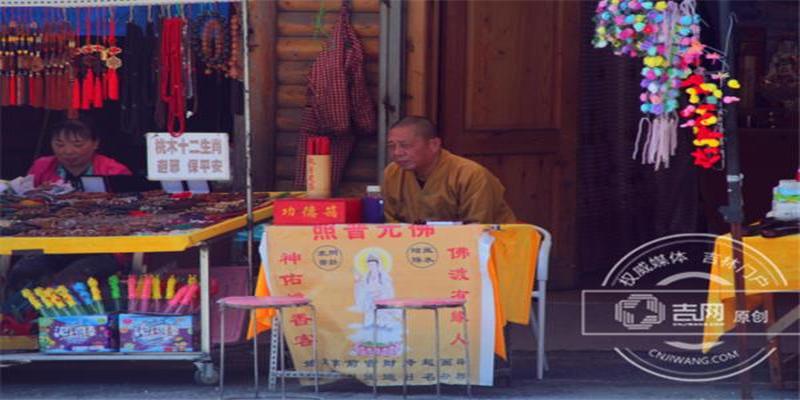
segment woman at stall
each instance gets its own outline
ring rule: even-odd
[[[83,190],[79,179],[83,176],[131,175],[131,171],[124,165],[111,158],[97,153],[100,142],[98,137],[86,123],[76,120],[68,120],[55,126],[49,133],[51,146],[54,155],[41,157],[35,160],[28,173],[33,176],[36,187],[61,181],[69,183],[78,190]],[[77,254],[73,255],[32,255],[21,258],[14,264],[8,274],[7,285],[13,295],[5,303],[2,311],[14,307],[15,299],[24,304],[24,299],[18,295],[21,289],[29,287],[64,284],[93,277],[102,279],[122,270],[129,262],[123,255],[113,254]],[[8,317],[8,313],[3,312],[4,318]]]
[[[61,181],[70,183],[77,189],[81,189],[80,178],[86,176],[132,175],[130,171],[126,166],[111,158],[97,153],[100,142],[95,132],[86,124],[78,120],[68,120],[52,128],[50,132],[50,144],[54,155],[41,157],[35,160],[27,174],[34,176],[34,186]]]

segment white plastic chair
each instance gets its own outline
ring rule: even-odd
[[[543,377],[544,370],[549,370],[545,352],[546,320],[546,286],[548,277],[549,261],[549,256],[552,243],[552,236],[547,230],[539,226],[533,225],[536,230],[540,233],[541,237],[537,259],[536,274],[536,281],[531,299],[532,303],[530,313],[530,324],[532,332],[537,344],[537,378],[541,380]],[[534,302],[537,302],[538,312],[535,311]]]

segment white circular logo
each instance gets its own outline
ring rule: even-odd
[[[628,253],[616,263],[606,276],[600,289],[582,291],[582,334],[589,336],[612,336],[620,339],[614,350],[623,358],[643,371],[667,379],[686,382],[704,382],[729,378],[754,367],[767,359],[774,350],[766,347],[766,328],[775,318],[763,301],[763,294],[790,290],[786,279],[774,263],[756,248],[739,241],[745,255],[743,264],[732,256],[733,241],[729,237],[706,234],[679,234],[653,240]],[[744,326],[751,343],[763,343],[764,347],[742,354],[734,337],[742,333],[733,328],[738,324]],[[736,298],[735,277],[738,271],[744,276],[748,306],[738,310]]]

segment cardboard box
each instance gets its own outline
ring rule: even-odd
[[[361,198],[332,198],[330,199],[277,199],[274,204],[273,225],[307,225],[330,224],[361,223]]]
[[[191,352],[195,350],[194,340],[195,336],[194,315],[184,315],[178,316],[134,314],[119,314],[120,352]]]
[[[115,315],[87,315],[81,316],[39,317],[39,343],[40,351],[47,353],[103,352],[116,352],[118,348],[116,323],[117,319]]]

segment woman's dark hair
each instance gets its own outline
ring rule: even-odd
[[[50,129],[49,136],[51,141],[55,138],[60,136],[73,137],[78,137],[95,141],[99,140],[98,137],[88,124],[79,120],[67,120],[54,126]]]

